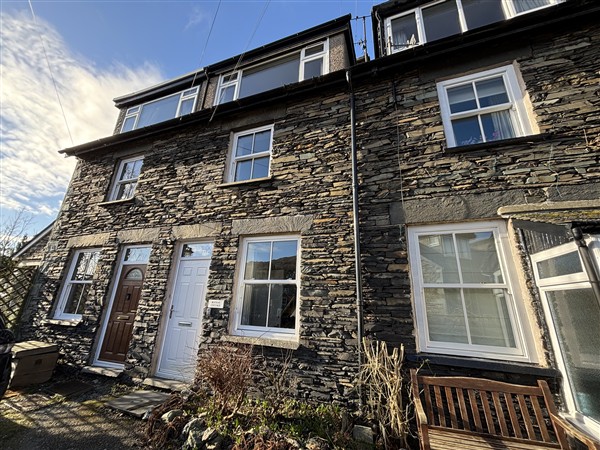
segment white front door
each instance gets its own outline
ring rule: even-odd
[[[199,340],[202,324],[202,317],[212,249],[212,243],[183,244],[180,255],[171,303],[167,313],[167,321],[163,336],[163,343],[156,376],[188,382],[193,380],[196,366]]]

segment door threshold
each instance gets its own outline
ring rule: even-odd
[[[84,366],[80,373],[86,374],[99,375],[114,378],[116,378],[123,373],[124,369],[108,368],[104,367],[92,366]]]
[[[164,379],[155,377],[149,377],[144,379],[143,384],[149,386],[156,388],[170,391],[175,392],[180,392],[190,387],[190,383],[186,383],[181,381],[175,380]]]

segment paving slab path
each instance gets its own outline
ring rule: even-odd
[[[16,391],[8,391],[0,401],[0,448],[4,450],[105,450],[137,448],[143,448],[142,437],[144,422],[129,415],[118,412],[107,406],[106,402],[130,391],[131,387],[117,384],[114,380],[106,381],[94,377],[76,380],[69,387],[69,380],[55,379],[45,384],[26,388]]]

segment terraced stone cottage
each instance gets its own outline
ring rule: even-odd
[[[290,352],[290,374],[298,380],[296,396],[323,401],[349,402],[360,362],[359,341],[364,336],[406,346],[408,365],[427,364],[428,370],[531,383],[547,378],[562,401],[564,415],[592,434],[600,430],[600,293],[598,271],[600,259],[600,140],[599,7],[591,0],[509,0],[495,3],[476,0],[415,1],[397,0],[374,6],[372,18],[375,58],[355,58],[349,15],[156,86],[114,100],[121,112],[113,136],[62,151],[79,161],[45,252],[42,287],[29,303],[27,335],[59,343],[65,363],[125,371],[137,379],[191,380],[199,351],[227,342],[253,344],[275,362]]]

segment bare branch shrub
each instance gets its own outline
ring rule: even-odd
[[[296,388],[297,384],[297,379],[290,374],[290,370],[293,352],[289,349],[280,361],[274,358],[270,358],[263,355],[255,358],[256,363],[254,372],[257,377],[255,384],[258,390],[268,401],[268,409],[273,415],[281,410],[282,405],[293,396],[293,392]]]
[[[21,209],[9,216],[4,216],[0,225],[0,257],[10,257],[27,238],[25,232],[31,223],[33,218],[30,213],[26,212],[25,209]]]
[[[406,448],[409,446],[407,440],[409,432],[409,405],[405,401],[403,395],[403,389],[410,395],[410,383],[405,381],[402,370],[404,355],[404,347],[394,348],[390,355],[386,342],[372,341],[363,338],[363,347],[365,359],[359,375],[361,384],[366,397],[366,408],[370,419],[378,423],[385,449],[398,448],[398,444]]]
[[[234,415],[239,409],[243,402],[252,379],[252,373],[253,363],[251,346],[237,345],[220,345],[207,352],[199,358],[196,385],[201,386],[207,386],[213,394],[214,403],[220,415]]]

